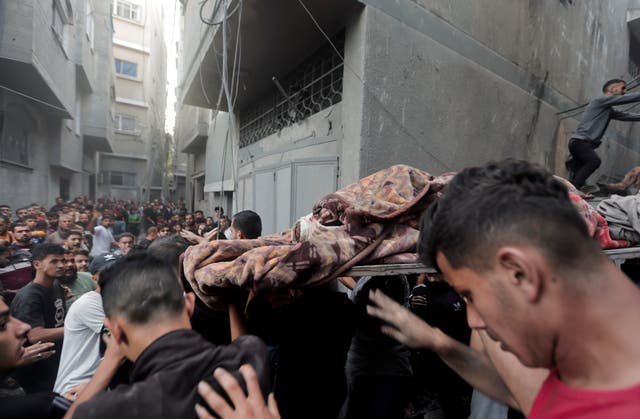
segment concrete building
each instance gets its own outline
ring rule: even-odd
[[[113,136],[111,108],[115,99],[113,71],[109,64],[112,44],[111,33],[110,0],[22,0],[0,2],[0,201],[16,208],[34,202],[51,205],[58,196],[69,199],[80,194],[88,194],[93,197],[97,170],[96,152],[112,152]]]
[[[616,77],[634,78],[640,63],[640,0],[602,2],[598,0],[533,2],[442,0],[287,0],[230,2],[182,0],[184,29],[178,85],[181,107],[177,123],[197,129],[175,131],[183,151],[192,154],[188,176],[191,206],[201,207],[224,201],[227,210],[254,209],[263,217],[264,234],[284,229],[310,210],[313,203],[321,196],[391,164],[404,163],[438,174],[508,156],[538,162],[562,175],[568,139],[577,122],[577,112],[558,114],[598,95],[605,80]],[[628,169],[640,163],[638,126],[628,123],[612,123],[600,152],[604,163],[594,177],[621,177]],[[231,88],[231,107],[225,99],[227,92],[219,93],[225,84]],[[215,110],[210,119],[192,107]],[[234,69],[235,46],[239,45],[240,64]],[[231,15],[225,22],[225,9]]]
[[[113,151],[99,153],[98,196],[108,196],[120,199],[148,200],[161,197],[163,168],[165,160],[165,141],[164,124],[166,101],[166,49],[164,41],[164,22],[163,2],[146,0],[113,0],[113,64],[116,79],[114,121],[115,134]]]

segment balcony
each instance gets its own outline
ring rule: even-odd
[[[273,87],[272,77],[282,78],[290,73],[292,69],[326,42],[323,36],[297,0],[275,0],[267,2],[258,0],[244,0],[240,33],[242,49],[242,59],[239,75],[240,79],[235,108],[241,110],[256,102]],[[213,109],[221,88],[221,71],[222,32],[219,26],[208,26],[201,22],[199,14],[200,2],[188,2],[184,21],[185,33],[184,38],[183,71],[180,77],[182,103]],[[347,25],[347,21],[363,6],[355,0],[304,0],[305,4],[324,31],[331,37]],[[230,56],[228,73],[231,78],[234,48],[237,34],[238,17],[238,12],[229,19],[228,43]],[[204,7],[204,17],[211,18],[211,7]],[[227,111],[226,100],[221,101],[220,110]],[[222,16],[215,16],[216,21]]]

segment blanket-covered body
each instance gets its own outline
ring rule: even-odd
[[[255,293],[273,289],[313,287],[331,280],[357,263],[379,261],[394,262],[415,261],[415,250],[419,234],[417,229],[421,215],[428,206],[438,198],[453,174],[437,176],[405,165],[396,165],[375,173],[321,199],[313,208],[311,214],[298,221],[292,230],[254,240],[238,240],[214,241],[191,247],[186,251],[183,263],[184,274],[196,294],[211,308],[222,308],[224,302],[219,299],[225,288],[239,287]]]

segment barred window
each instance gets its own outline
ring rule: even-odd
[[[290,74],[280,81],[289,98],[285,98],[275,85],[268,94],[255,104],[240,112],[240,147],[244,147],[260,140],[341,101],[342,100],[343,66],[343,61],[328,42],[303,62]],[[335,36],[332,40],[342,56],[344,53],[344,30]]]

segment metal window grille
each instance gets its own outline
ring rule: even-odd
[[[300,64],[295,70],[280,82],[289,98],[285,98],[275,85],[271,91],[259,102],[240,113],[240,147],[244,147],[260,140],[341,101],[343,85],[343,62],[328,42],[311,56]],[[337,34],[332,41],[343,56],[344,53],[344,31]]]

